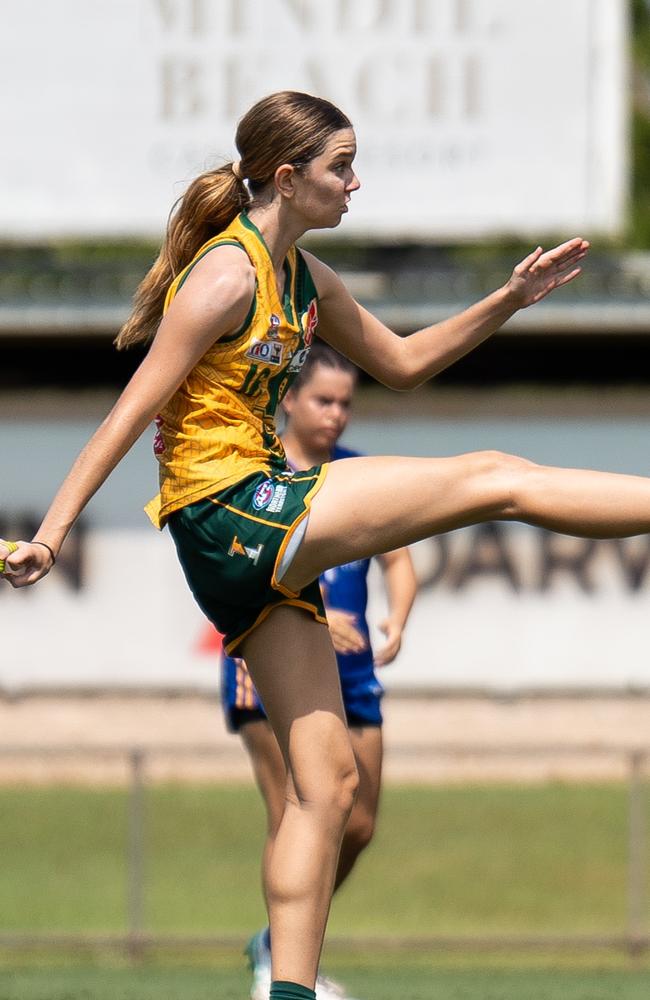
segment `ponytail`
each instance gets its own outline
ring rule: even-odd
[[[171,211],[166,237],[157,259],[136,290],[132,313],[114,340],[118,349],[128,348],[138,343],[146,343],[152,339],[161,321],[166,293],[173,280],[191,261],[203,244],[227,227],[250,200],[247,189],[239,174],[238,165],[229,163],[220,168],[203,173],[193,180],[185,193]]]

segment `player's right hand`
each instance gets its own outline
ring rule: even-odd
[[[341,654],[360,653],[368,647],[367,637],[358,629],[356,615],[340,609],[334,609],[327,607],[327,615],[329,628],[335,652]]]
[[[48,573],[52,565],[52,557],[47,548],[24,541],[17,541],[18,549],[13,552],[1,538],[0,541],[0,559],[4,559],[5,563],[4,573],[0,573],[0,580],[7,580],[15,589],[33,584]]]
[[[540,246],[517,265],[505,287],[516,302],[518,308],[524,308],[541,300],[555,289],[575,279],[581,272],[580,264],[590,249],[590,243],[579,236],[546,252]]]

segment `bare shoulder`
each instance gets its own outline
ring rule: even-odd
[[[222,335],[242,325],[249,310],[255,290],[256,278],[255,269],[244,249],[233,245],[222,245],[208,252],[193,268],[177,293],[170,310],[198,315],[204,320],[217,322]]]

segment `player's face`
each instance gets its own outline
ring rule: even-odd
[[[338,225],[343,214],[347,212],[351,194],[361,186],[354,172],[352,165],[356,152],[356,141],[353,129],[342,129],[332,134],[323,152],[312,160],[305,168],[294,175],[296,194],[294,205],[304,217],[309,228],[330,228]]]
[[[310,380],[296,391],[290,390],[285,399],[283,404],[292,433],[297,437],[305,449],[328,452],[332,449],[347,426],[355,385],[354,374],[317,364],[314,369]]]

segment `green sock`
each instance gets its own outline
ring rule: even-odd
[[[314,991],[302,985],[285,981],[276,981],[271,984],[270,1000],[316,1000],[316,995]]]

